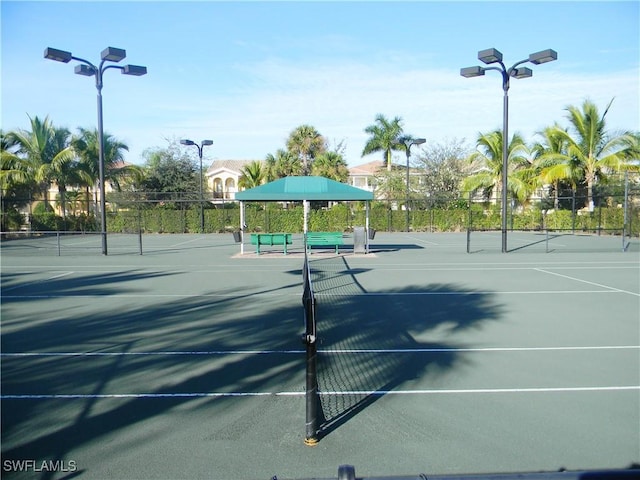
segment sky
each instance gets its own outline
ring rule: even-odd
[[[74,74],[75,61],[66,64],[44,59],[45,47],[58,48],[97,65],[101,51],[110,46],[125,49],[128,57],[120,63],[146,66],[149,74],[139,77],[121,75],[115,68],[105,71],[103,93],[104,130],[129,146],[125,159],[132,164],[144,164],[144,150],[167,147],[170,141],[212,139],[214,144],[204,148],[204,162],[220,159],[260,160],[284,147],[289,133],[302,124],[313,125],[333,148],[342,142],[345,157],[350,167],[382,158],[380,154],[360,155],[369,137],[363,130],[380,114],[401,118],[405,133],[428,140],[424,147],[463,139],[472,148],[479,134],[502,128],[503,104],[501,73],[489,70],[484,77],[461,78],[461,67],[480,65],[477,52],[492,47],[501,51],[507,68],[537,51],[553,48],[558,54],[558,61],[528,66],[533,70],[532,78],[511,80],[509,92],[509,133],[519,132],[530,143],[540,130],[555,123],[568,127],[566,107],[593,100],[602,112],[613,98],[606,120],[609,131],[640,130],[640,1],[575,1],[497,2],[475,1],[358,1],[354,2],[266,1],[143,1],[139,2],[1,1],[1,127],[4,131],[29,128],[29,117],[49,117],[57,127],[93,129],[97,126],[96,88],[94,78]]]

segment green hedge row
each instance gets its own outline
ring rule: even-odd
[[[573,212],[569,210],[563,210],[544,212],[537,208],[526,209],[521,212],[508,212],[508,228],[516,230],[533,230],[544,229],[590,231],[621,231],[624,223],[624,210],[617,207],[597,207],[594,212]],[[165,209],[146,209],[122,211],[108,214],[108,231],[131,233],[141,231],[145,233],[200,233],[200,209],[194,208],[181,210]],[[484,207],[474,204],[470,212],[468,208],[413,210],[409,212],[409,223],[411,231],[444,232],[475,230],[499,230],[501,226],[501,210],[499,206]],[[282,232],[301,233],[303,226],[303,209],[301,205],[285,208],[273,203],[261,204],[247,204],[245,210],[246,231]],[[363,205],[337,204],[330,208],[312,208],[309,213],[308,223],[310,231],[351,231],[354,226],[365,226],[366,211]],[[204,232],[209,233],[238,231],[240,223],[240,211],[236,205],[221,209],[204,209]],[[389,209],[386,204],[374,204],[370,211],[370,227],[378,231],[402,231],[406,230],[407,216],[406,211]],[[633,234],[638,236],[640,229],[640,208],[634,208],[630,213]]]
[[[624,209],[616,206],[598,207],[592,212],[564,210],[546,211],[534,207],[518,211],[509,211],[507,221],[509,230],[538,230],[542,229],[588,231],[610,231],[618,234],[624,226]],[[137,233],[140,229],[144,233],[196,233],[201,231],[201,220],[200,211],[197,207],[181,209],[149,208],[121,210],[107,215],[108,232]],[[501,226],[501,206],[486,206],[474,204],[471,209],[463,208],[409,210],[408,219],[411,231],[444,232],[475,230],[499,230]],[[284,208],[274,203],[249,203],[245,209],[245,223],[248,231],[281,232],[301,233],[303,222],[303,209],[301,204]],[[313,205],[309,213],[308,223],[310,231],[351,231],[355,226],[365,226],[366,212],[363,204],[337,204],[330,208],[320,208]],[[39,231],[100,231],[99,220],[92,215],[82,215],[62,217],[54,214],[53,210],[40,207],[34,210],[31,219],[31,229]],[[240,211],[237,205],[230,204],[221,209],[212,208],[204,210],[204,231],[208,233],[237,231],[240,223]],[[387,204],[374,202],[370,210],[370,227],[378,231],[406,231],[407,211],[390,209]],[[629,210],[629,219],[634,235],[640,235],[640,208],[634,207]],[[14,219],[13,224],[20,226],[24,219]],[[6,221],[4,226],[10,226],[10,222]]]

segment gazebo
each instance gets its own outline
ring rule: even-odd
[[[254,188],[239,192],[234,196],[240,203],[241,253],[244,253],[244,230],[245,218],[244,201],[303,201],[304,209],[303,232],[308,233],[308,217],[309,201],[366,201],[366,218],[365,231],[369,232],[369,201],[373,199],[373,193],[320,176],[288,176]],[[368,249],[368,234],[367,237],[367,251]]]

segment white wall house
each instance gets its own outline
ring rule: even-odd
[[[351,186],[362,189],[367,191],[374,192],[375,188],[375,175],[381,171],[384,167],[383,161],[378,160],[362,164],[349,168],[349,173],[348,182]]]
[[[211,165],[207,170],[205,175],[209,190],[212,194],[214,203],[235,199],[235,195],[238,191],[238,183],[241,176],[242,169],[255,160],[214,160]]]
[[[212,192],[213,202],[215,203],[232,200],[235,200],[235,194],[239,191],[238,184],[240,178],[242,169],[255,160],[214,160],[207,170],[205,175],[209,191]],[[381,160],[376,160],[349,168],[349,176],[346,183],[354,187],[362,189],[371,192],[375,192],[375,176],[386,168]]]

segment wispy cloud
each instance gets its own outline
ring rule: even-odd
[[[213,92],[198,101],[197,108],[191,107],[187,119],[182,108],[176,109],[176,128],[212,132],[218,139],[218,155],[231,158],[261,157],[283,146],[287,133],[302,123],[312,124],[329,139],[346,140],[348,161],[357,164],[366,139],[363,129],[373,122],[376,113],[403,117],[406,132],[426,137],[430,141],[456,137],[473,141],[478,133],[502,127],[502,92],[500,76],[487,74],[484,78],[468,79],[460,77],[458,71],[442,69],[412,69],[398,70],[396,64],[374,66],[352,63],[330,63],[311,67],[280,60],[270,60],[243,67],[247,76],[247,85],[239,85],[221,94]],[[518,131],[531,140],[535,132],[555,122],[563,123],[566,105],[580,104],[588,97],[604,108],[611,98],[617,97],[607,121],[612,128],[639,129],[637,113],[638,109],[637,70],[586,76],[561,73],[557,70],[544,72],[541,67],[530,80],[513,80],[510,95],[510,132]]]
[[[419,66],[390,57],[380,61],[326,60],[315,62],[298,62],[272,57],[235,65],[235,83],[226,83],[209,72],[176,74],[176,78],[156,73],[138,79],[112,74],[104,91],[105,129],[131,146],[127,160],[139,163],[142,152],[149,147],[164,146],[166,138],[213,138],[215,144],[206,154],[218,158],[262,158],[284,146],[288,133],[300,124],[311,124],[333,143],[345,140],[347,161],[353,165],[363,161],[360,156],[367,139],[364,128],[373,122],[377,113],[403,117],[405,132],[427,138],[427,142],[439,142],[447,138],[466,138],[471,145],[479,133],[502,127],[502,96],[501,79],[497,72],[487,72],[484,78],[466,79],[459,75],[459,70]],[[535,132],[555,122],[564,123],[566,105],[580,105],[587,97],[603,108],[616,97],[606,123],[613,129],[640,130],[639,118],[638,68],[601,74],[568,73],[565,69],[549,64],[534,68],[534,77],[523,80],[513,80],[510,92],[510,132],[518,131],[531,141]],[[46,90],[37,87],[38,82],[27,79],[23,85],[11,85],[11,90],[33,103],[22,103],[27,113],[42,115],[49,113],[55,121],[71,128],[95,124],[95,89],[90,79],[69,76],[69,71],[44,67],[50,75]],[[71,98],[61,94],[70,86],[78,91]]]

